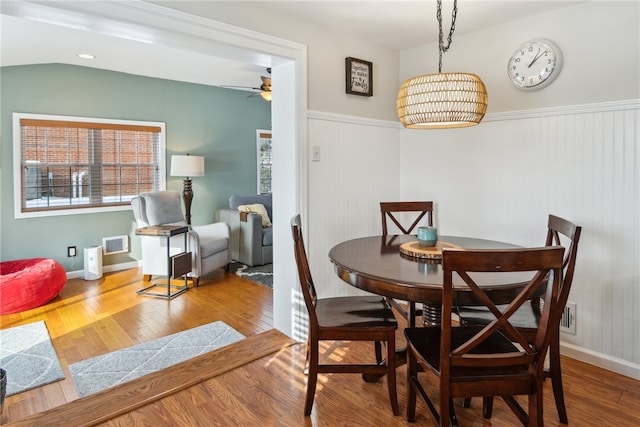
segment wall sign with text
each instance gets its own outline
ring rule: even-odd
[[[346,93],[351,94],[368,97],[373,96],[373,69],[372,62],[362,60],[350,57],[345,58],[346,72]]]

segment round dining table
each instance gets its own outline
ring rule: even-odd
[[[443,272],[440,259],[428,259],[411,256],[400,250],[401,245],[418,240],[415,235],[389,235],[358,238],[339,243],[330,250],[329,257],[333,264],[337,275],[345,282],[362,290],[396,299],[422,303],[425,323],[433,325],[440,324],[442,297]],[[499,274],[484,273],[476,281],[495,304],[508,304],[531,277],[526,273]],[[516,248],[520,246],[503,242],[466,237],[446,236],[438,236],[438,241],[462,249],[501,249]],[[454,304],[468,306],[477,304],[467,286],[460,277],[454,274]]]

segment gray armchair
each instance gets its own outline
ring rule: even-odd
[[[198,285],[200,277],[220,268],[227,270],[231,260],[231,253],[229,249],[229,240],[230,234],[228,225],[222,222],[198,226],[192,226],[188,234],[188,250],[192,252],[192,261],[193,269],[188,276],[193,280],[194,286]],[[136,223],[139,228],[156,225],[187,225],[182,210],[182,203],[180,193],[173,191],[161,191],[150,193],[143,193],[133,198],[131,202]],[[142,264],[144,281],[149,281],[153,275],[167,275],[167,243],[166,239],[153,236],[142,236]],[[183,252],[184,240],[183,235],[171,237],[171,255]]]
[[[226,222],[230,228],[230,242],[232,259],[250,266],[261,265],[272,263],[273,257],[272,247],[273,243],[273,230],[271,226],[263,226],[263,219],[260,214],[253,212],[240,212],[237,207],[242,206],[260,204],[264,206],[269,219],[273,219],[272,202],[272,197],[271,193],[259,195],[246,196],[232,195],[229,200],[229,208],[219,209],[216,213],[216,221]]]

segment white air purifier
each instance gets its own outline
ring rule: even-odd
[[[88,248],[84,248],[84,280],[95,280],[101,278],[103,274],[102,257],[102,246],[93,246]]]

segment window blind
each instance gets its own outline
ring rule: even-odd
[[[140,193],[159,190],[160,184],[160,145],[162,127],[137,124],[90,121],[59,120],[22,118],[20,122],[22,185],[22,212],[122,205],[128,205],[133,197]]]

